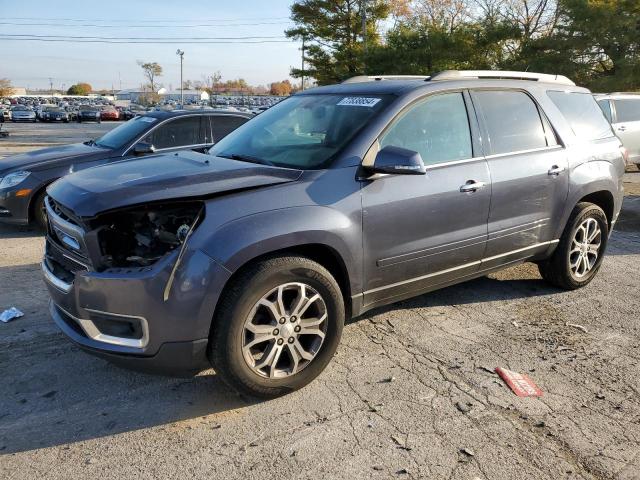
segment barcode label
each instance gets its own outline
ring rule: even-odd
[[[378,98],[358,97],[345,97],[336,105],[341,106],[348,106],[369,107],[373,107],[382,99]]]

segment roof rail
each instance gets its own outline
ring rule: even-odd
[[[476,79],[501,79],[524,80],[536,81],[566,85],[575,86],[575,83],[568,78],[562,75],[543,74],[530,72],[508,71],[476,70],[446,70],[435,75],[430,79],[434,81],[447,80]]]
[[[375,81],[392,80],[428,80],[432,77],[427,76],[413,75],[376,75],[370,76],[364,75],[360,75],[349,78],[340,83],[346,84],[351,83],[358,83]]]

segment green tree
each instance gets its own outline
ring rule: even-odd
[[[388,2],[383,0],[300,0],[291,6],[291,18],[296,25],[284,33],[289,37],[305,42],[304,58],[308,66],[305,70],[294,68],[290,71],[293,77],[314,77],[319,85],[339,82],[349,77],[365,72],[364,38],[362,24],[363,15],[366,19],[366,44],[369,49],[378,44],[380,40],[377,23],[387,17],[390,11]]]
[[[560,18],[556,34],[550,42],[541,46],[550,60],[564,59],[563,63],[556,63],[556,67],[560,72],[568,75],[578,82],[598,91],[627,90],[640,88],[640,2],[636,0],[559,0]]]
[[[156,62],[149,62],[137,61],[138,65],[142,68],[144,76],[148,81],[151,92],[156,92],[158,86],[156,83],[156,77],[162,76],[163,70],[161,66]]]
[[[86,95],[92,92],[92,90],[93,90],[91,85],[87,83],[80,82],[71,86],[67,91],[68,96],[69,95]]]

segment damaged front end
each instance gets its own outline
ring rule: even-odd
[[[204,213],[204,203],[195,201],[156,205],[152,204],[123,209],[102,214],[91,220],[85,238],[93,266],[98,272],[115,268],[141,268],[150,266],[169,253],[183,246],[191,233],[202,220]]]

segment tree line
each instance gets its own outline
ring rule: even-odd
[[[299,0],[292,5],[290,14],[295,26],[285,32],[287,36],[304,42],[305,69],[295,68],[290,72],[295,78],[312,77],[319,84],[335,83],[358,74],[429,74],[448,69],[490,69],[532,71],[565,75],[595,91],[634,90],[640,88],[640,1],[636,0]]]

